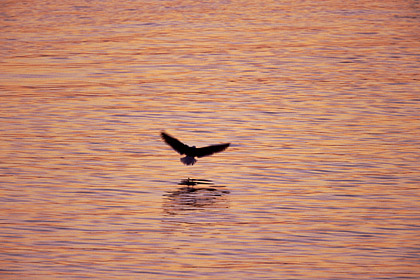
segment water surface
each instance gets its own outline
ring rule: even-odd
[[[419,279],[420,206],[420,130],[419,31],[420,5],[418,1],[238,1],[105,1],[28,2],[5,1],[0,9],[0,201],[0,278],[9,279]],[[161,141],[159,134],[162,129],[191,145],[201,146],[231,141],[231,147],[222,153],[201,159],[193,166],[182,166],[177,154]],[[188,178],[207,180],[193,191],[179,183]]]

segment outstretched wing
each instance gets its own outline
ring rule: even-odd
[[[230,143],[225,143],[227,144],[220,144],[208,146],[207,147],[197,148],[195,154],[198,157],[202,157],[211,155],[215,153],[220,152],[224,150],[228,147],[229,147]]]
[[[176,151],[180,154],[182,155],[186,153],[186,152],[189,148],[190,147],[186,145],[181,142],[180,141],[164,132],[161,132],[161,136],[164,141]]]

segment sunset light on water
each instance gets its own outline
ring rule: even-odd
[[[419,33],[420,5],[418,1],[236,1],[137,1],[65,1],[56,2],[34,1],[3,1],[0,10],[0,221],[0,279],[416,279],[420,279],[420,128]],[[162,130],[191,146],[203,147],[223,143],[232,143],[224,152],[201,158],[192,166],[182,165],[179,154],[161,140]]]

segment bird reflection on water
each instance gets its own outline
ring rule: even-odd
[[[173,215],[186,211],[191,211],[209,208],[227,208],[226,201],[224,197],[225,195],[231,193],[227,190],[223,189],[225,186],[215,186],[211,180],[203,179],[196,179],[188,178],[180,181],[178,185],[182,186],[175,190],[169,191],[164,195],[165,199],[164,208],[166,213]],[[198,186],[203,185],[205,186]]]

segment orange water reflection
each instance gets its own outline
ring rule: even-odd
[[[0,220],[1,224],[0,279],[46,279],[88,277],[102,279],[292,279],[340,279],[419,278],[418,254],[419,218],[419,83],[418,30],[419,6],[416,1],[358,1],[350,3],[337,1],[288,3],[279,1],[219,1],[203,2],[183,1],[104,1],[100,2],[70,1],[45,3],[8,1],[1,10],[0,85]],[[201,160],[191,168],[180,164],[178,155],[168,149],[158,135],[163,128],[192,145],[200,146],[229,141],[233,145],[224,153]],[[193,192],[177,184],[184,178],[203,178],[214,181],[214,186],[198,186]]]

